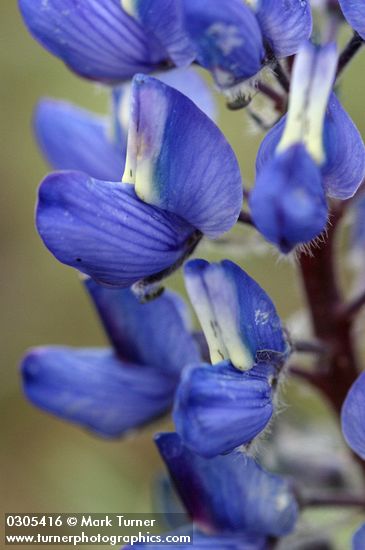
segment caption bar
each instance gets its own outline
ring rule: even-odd
[[[93,513],[53,513],[49,514],[33,513],[6,513],[5,518],[5,545],[69,545],[73,546],[90,545],[119,546],[140,544],[151,545],[168,545],[185,546],[193,544],[193,533],[188,529],[184,529],[188,521],[184,514],[129,514],[115,513],[111,514]],[[174,533],[169,532],[169,526],[174,526]]]

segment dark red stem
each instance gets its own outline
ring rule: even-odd
[[[339,314],[345,307],[343,297],[339,288],[335,262],[336,238],[336,232],[347,204],[343,202],[341,207],[335,210],[331,225],[325,242],[321,242],[311,255],[303,254],[300,258],[300,267],[304,289],[310,312],[315,337],[323,343],[328,352],[318,357],[314,370],[309,372],[294,368],[292,373],[304,379],[322,392],[336,413],[340,416],[343,403],[351,386],[356,379],[359,372],[352,334],[353,316]],[[365,463],[353,452],[354,459],[359,463],[365,474]]]
[[[326,241],[321,243],[313,250],[312,255],[302,254],[300,258],[300,266],[305,294],[309,307],[315,337],[324,344],[327,352],[318,358],[315,371],[311,377],[316,386],[324,393],[336,412],[340,413],[342,405],[350,387],[359,373],[353,344],[352,331],[352,321],[350,317],[338,314],[344,307],[343,297],[338,285],[335,262],[336,230],[342,216],[343,208],[338,208],[333,215],[331,226],[329,227]]]
[[[275,108],[280,114],[285,112],[287,103],[287,98],[282,95],[272,88],[263,82],[259,81],[257,84],[257,88],[260,92],[268,97],[274,102]]]

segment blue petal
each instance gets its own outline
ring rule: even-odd
[[[203,78],[193,69],[176,69],[156,74],[155,77],[159,80],[182,93],[194,102],[198,108],[206,114],[210,119],[215,120],[218,115],[216,103],[211,89]]]
[[[352,550],[364,550],[365,546],[365,522],[355,533],[353,537],[352,544]]]
[[[210,459],[202,458],[186,448],[176,433],[158,434],[156,441],[160,453],[168,468],[177,490],[191,517],[200,526],[214,531],[235,533],[241,531],[247,534],[282,536],[291,532],[297,519],[298,507],[287,481],[283,478],[266,472],[251,458],[244,454],[238,452]]]
[[[223,359],[228,359],[237,368],[243,370],[250,369],[256,361],[263,361],[279,363],[284,361],[288,348],[281,323],[271,299],[259,285],[240,268],[235,264],[227,260],[217,264],[211,264],[202,260],[192,260],[185,266],[185,280],[190,299],[195,309],[209,345],[212,364],[219,362]]]
[[[90,429],[105,437],[113,437],[118,436],[131,429],[142,425],[166,412],[172,402],[175,386],[174,379],[162,369],[130,364],[124,364],[108,349],[75,349],[63,347],[34,348],[25,357],[22,364],[22,373],[25,394],[33,404],[57,416]]]
[[[122,9],[120,0],[58,0],[19,0],[20,11],[31,34],[49,51],[59,57],[73,70],[81,76],[102,81],[110,82],[128,79],[138,72],[150,72],[164,60],[165,56],[160,47],[151,41],[141,26]]]
[[[151,302],[141,304],[130,289],[113,289],[100,286],[91,279],[86,279],[85,285],[90,294],[118,356],[129,362],[162,368],[174,375],[179,376],[182,369],[186,364],[197,362],[200,357],[189,324],[189,313],[184,301],[175,293],[167,291]]]
[[[271,161],[267,162],[258,174],[255,185],[250,196],[250,206],[254,222],[261,233],[270,241],[277,245],[283,253],[289,253],[296,245],[309,242],[324,230],[327,222],[328,213],[325,195],[320,170],[306,150],[303,145],[298,144],[291,147],[283,153],[273,157]]]
[[[186,445],[201,455],[207,457],[212,457],[232,450],[240,445],[249,443],[266,427],[273,413],[271,378],[271,367],[264,364],[257,366],[246,372],[240,372],[227,362],[223,362],[217,365],[202,365],[189,367],[184,372],[175,398],[174,419],[177,431]]]
[[[362,137],[351,119],[333,92],[330,97],[325,118],[323,136],[326,161],[320,168],[324,187],[328,196],[341,199],[347,199],[354,195],[365,177],[365,150]],[[256,162],[256,168],[258,175],[275,153],[281,139],[286,125],[287,118],[285,115],[267,134],[260,147]]]
[[[342,430],[345,438],[348,444],[354,452],[358,454],[361,458],[365,460],[365,372],[363,372],[354,383],[349,391],[343,406],[341,415],[342,419]]]
[[[326,157],[326,162],[322,169],[323,181],[328,196],[344,200],[350,198],[355,194],[365,177],[365,148],[361,135],[333,92],[330,99],[325,120],[324,134]]]
[[[365,39],[365,5],[363,0],[339,0],[339,3],[346,19],[352,28],[357,31],[362,38]]]
[[[242,534],[236,535],[227,534],[211,535],[207,535],[194,529],[182,532],[181,530],[168,533],[164,536],[169,536],[174,537],[187,535],[191,537],[192,543],[185,544],[181,543],[176,543],[171,545],[167,544],[163,544],[159,545],[153,544],[152,548],[156,550],[175,550],[177,546],[181,550],[206,550],[212,548],[218,550],[268,550],[267,542],[265,537]],[[151,544],[140,544],[138,543],[130,546],[123,547],[123,550],[132,550],[135,548],[147,549],[151,548]]]
[[[221,132],[209,118],[203,113],[186,97],[176,90],[153,78],[139,75],[133,80],[131,117],[128,139],[126,169],[122,180],[129,183],[135,183],[136,193],[143,201],[180,216],[209,237],[214,238],[229,230],[236,223],[242,204],[242,183],[238,164],[232,149]]]
[[[257,20],[251,9],[242,0],[230,0],[226,2],[219,0],[185,0],[186,11],[188,24],[188,30],[197,50],[197,60],[205,68],[211,71],[218,86],[223,89],[229,88],[253,76],[260,71],[265,55],[262,34]]]
[[[256,172],[258,176],[268,162],[274,157],[275,153],[283,134],[287,120],[287,116],[285,115],[270,129],[261,143],[258,152],[256,160]]]
[[[312,18],[309,0],[287,0],[283,1],[273,0],[258,0],[257,8],[254,8],[263,34],[271,47],[276,57],[281,58],[290,56],[296,53],[303,42],[310,37],[312,30]]]
[[[92,114],[69,103],[61,101],[44,99],[40,102],[35,112],[34,123],[37,140],[47,161],[56,169],[69,170],[77,170],[85,172],[94,178],[112,181],[120,181],[123,174],[126,150],[126,135],[123,142],[117,143],[113,140],[110,127],[106,119]]]
[[[213,120],[217,119],[217,106],[210,88],[200,75],[194,69],[173,69],[173,70],[162,72],[155,75],[156,78],[167,85],[181,92],[194,102],[207,116]],[[114,111],[113,113],[114,131],[115,135],[119,137],[119,141],[125,151],[126,136],[128,131],[129,123],[131,95],[132,87],[130,83],[113,88],[112,95]]]
[[[140,279],[159,272],[174,264],[186,251],[188,239],[192,232],[192,228],[180,219],[155,208],[140,201],[130,185],[95,180],[80,172],[60,172],[49,175],[41,184],[37,212],[37,228],[46,246],[61,262],[76,268],[102,283],[126,288]]]
[[[183,0],[122,0],[122,6],[141,23],[142,27],[152,36],[156,38],[168,53],[169,57],[177,67],[189,66],[194,60],[196,56],[196,51],[187,33],[184,9]]]

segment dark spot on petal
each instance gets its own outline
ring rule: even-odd
[[[217,339],[217,334],[216,323],[212,320],[210,320],[210,325],[212,329],[214,335]]]

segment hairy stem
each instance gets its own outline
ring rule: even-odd
[[[341,220],[345,207],[344,202],[341,208],[336,209],[327,237],[327,242],[321,242],[311,255],[302,254],[300,258],[300,268],[304,290],[308,304],[315,336],[319,340],[323,342],[328,352],[318,357],[314,370],[309,372],[295,367],[290,369],[293,374],[301,377],[322,392],[336,413],[340,416],[343,403],[349,390],[356,379],[359,372],[352,334],[352,317],[337,315],[344,307],[344,302],[338,284],[335,261],[336,230]],[[356,453],[352,454],[365,474],[365,464]]]
[[[302,254],[300,258],[300,268],[305,293],[311,316],[314,334],[317,339],[323,342],[328,351],[318,359],[313,377],[316,385],[325,395],[335,410],[339,415],[348,391],[358,375],[358,369],[351,332],[352,324],[350,319],[338,315],[338,311],[343,307],[343,298],[338,285],[335,261],[335,244],[336,230],[341,219],[343,211],[339,208],[334,214],[331,226],[329,228],[326,242],[320,243],[311,255]]]

